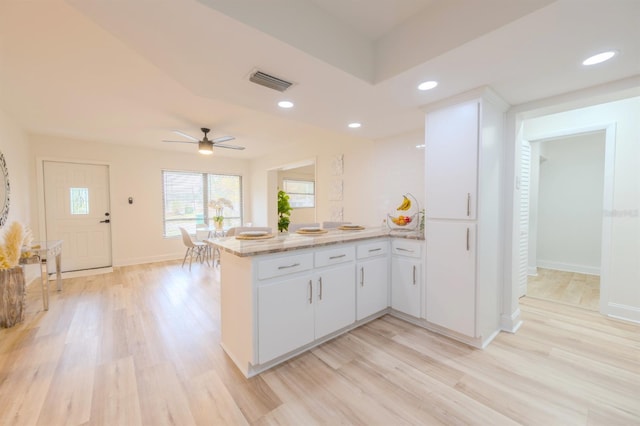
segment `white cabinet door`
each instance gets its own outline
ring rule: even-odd
[[[392,288],[391,297],[391,305],[393,309],[415,317],[420,317],[421,313],[421,275],[422,273],[421,262],[415,259],[396,256],[392,256],[392,275],[391,284]]]
[[[318,339],[351,324],[355,321],[355,308],[356,304],[355,293],[355,263],[348,263],[341,266],[324,269],[317,272],[315,278],[314,290],[315,318],[315,338]]]
[[[476,224],[469,222],[451,222],[427,221],[426,228],[427,257],[426,272],[426,316],[428,321],[470,337],[475,337],[475,278],[476,274],[475,259]]]
[[[263,363],[314,341],[314,300],[312,275],[299,277],[287,279],[281,279],[271,284],[261,284],[258,288],[258,353],[259,363]]]
[[[478,166],[479,118],[479,104],[476,100],[444,109],[428,113],[426,117],[425,142],[425,165],[427,218],[468,219],[475,219],[476,215],[477,174]]]
[[[356,283],[357,289],[357,314],[356,319],[360,320],[383,310],[388,307],[388,261],[387,257],[378,257],[370,260],[358,262],[357,270],[358,278]]]

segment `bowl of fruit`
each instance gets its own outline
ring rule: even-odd
[[[418,204],[414,197],[410,194],[403,195],[402,201],[393,213],[388,215],[387,223],[390,229],[394,229],[411,230],[416,229],[416,225],[418,224]]]

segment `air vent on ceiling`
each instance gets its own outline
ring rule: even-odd
[[[270,75],[258,70],[250,74],[249,80],[255,83],[278,91],[283,92],[289,88],[293,83],[284,80],[274,76]]]

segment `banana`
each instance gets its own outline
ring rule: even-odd
[[[405,211],[410,209],[411,207],[411,200],[407,197],[403,195],[403,201],[399,207],[396,209],[399,211]]]

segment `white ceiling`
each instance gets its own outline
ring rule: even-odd
[[[314,132],[330,132],[371,139],[384,138],[422,128],[424,119],[420,106],[487,84],[513,105],[589,87],[640,74],[640,2],[636,0],[348,0],[168,0],[116,2],[103,0],[55,0],[39,1],[6,0],[0,1],[0,106],[31,132],[106,142],[196,152],[192,145],[162,144],[160,140],[177,138],[170,131],[175,128],[199,137],[199,127],[212,127],[213,137],[231,133],[246,151],[217,150],[219,155],[250,159],[303,142]],[[249,83],[247,76],[255,67],[297,83],[284,94]],[[611,62],[587,69],[579,64],[586,56],[609,48],[621,51]],[[440,85],[431,92],[417,92],[417,83],[429,79],[439,80]],[[294,101],[297,107],[283,111],[274,105],[283,97]],[[351,121],[362,121],[363,127],[354,131],[345,126]]]

